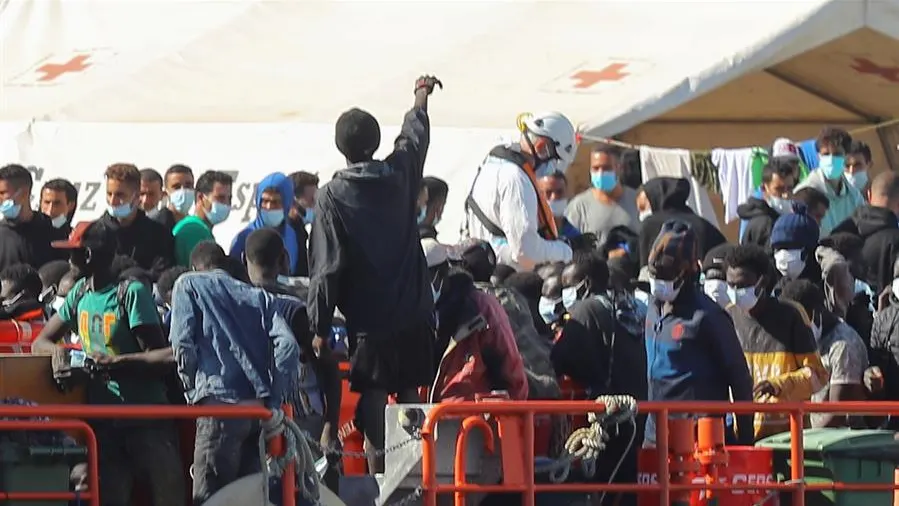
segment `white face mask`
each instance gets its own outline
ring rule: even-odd
[[[654,278],[650,278],[650,293],[656,300],[664,302],[670,302],[677,298],[682,286],[682,283],[676,287],[677,281],[659,280]]]
[[[66,215],[63,214],[51,219],[51,225],[56,229],[63,227],[67,223],[68,219]]]
[[[802,256],[803,251],[798,249],[788,250],[776,250],[774,256],[776,269],[784,276],[789,279],[797,279],[804,269],[806,263]]]
[[[645,219],[651,215],[652,215],[652,210],[650,209],[646,209],[642,211],[639,211],[638,218],[640,222],[644,221]]]
[[[781,215],[788,214],[792,214],[792,201],[778,197],[769,197],[765,200],[771,208],[775,211]]]
[[[729,286],[727,290],[729,301],[744,311],[750,311],[758,302],[759,297],[756,291],[756,286],[745,287],[741,288],[735,288]]]
[[[559,217],[563,217],[567,208],[568,203],[568,199],[557,199],[548,202],[550,208],[554,216]]]
[[[703,292],[707,295],[720,306],[723,308],[727,306],[729,302],[727,290],[727,285],[725,281],[716,279],[706,279],[703,284]]]

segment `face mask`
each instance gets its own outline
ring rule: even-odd
[[[595,172],[591,171],[591,182],[594,187],[604,192],[611,192],[617,185],[617,174],[612,171],[603,171]]]
[[[7,199],[0,203],[0,219],[5,220],[14,220],[18,218],[21,211],[21,206],[11,199]]]
[[[538,305],[538,309],[541,317],[545,323],[550,324],[558,320],[558,316],[556,313],[556,309],[562,301],[562,298],[556,299],[551,299],[541,295]]]
[[[840,178],[844,169],[845,158],[841,155],[821,155],[819,158],[819,170],[821,170],[826,178],[830,180],[835,180]]]
[[[640,211],[638,217],[640,222],[644,221],[645,219],[651,215],[652,215],[652,210],[650,209],[645,209],[647,210]]]
[[[211,204],[211,208],[207,211],[206,216],[207,220],[213,225],[217,225],[227,220],[231,211],[231,205],[213,201]]]
[[[53,313],[58,313],[65,302],[65,297],[60,296],[56,296],[50,304],[51,310],[52,308]]]
[[[745,311],[750,311],[757,303],[759,298],[754,285],[749,287],[737,288],[729,287],[727,288],[728,300],[736,306]]]
[[[799,277],[805,267],[805,262],[802,258],[802,250],[795,249],[793,250],[778,250],[774,252],[775,265],[778,271],[785,277],[791,280]]]
[[[427,209],[423,208],[422,209],[421,208],[417,217],[417,224],[422,224],[426,217],[426,210]]]
[[[765,200],[771,208],[779,214],[783,215],[792,213],[792,201],[778,197],[769,197]]]
[[[314,210],[312,209],[306,209],[303,218],[304,224],[310,224],[313,222],[314,216]]]
[[[568,199],[557,199],[549,202],[549,206],[554,216],[559,217],[564,216],[568,203]]]
[[[854,187],[859,190],[863,190],[868,183],[869,179],[867,171],[858,171],[853,173],[849,179],[850,184]]]
[[[678,296],[681,286],[675,287],[676,281],[660,280],[654,278],[650,278],[650,293],[656,300],[664,302],[671,302]]]
[[[278,209],[274,210],[261,210],[260,214],[263,224],[267,227],[278,227],[283,223],[284,219],[284,213],[283,209]]]
[[[108,214],[114,218],[118,219],[122,219],[127,218],[131,214],[133,209],[131,204],[128,203],[117,206],[108,205],[107,210]]]
[[[563,306],[567,309],[569,309],[579,300],[578,293],[581,288],[585,286],[586,280],[584,280],[574,286],[563,288],[562,293],[562,300]]]
[[[182,188],[175,191],[169,196],[169,203],[175,211],[181,214],[187,214],[192,206],[194,205],[195,199],[195,192],[191,189]]]
[[[723,308],[727,306],[730,301],[729,300],[727,290],[727,285],[725,281],[716,279],[707,279],[703,284],[703,292],[720,306]]]
[[[62,227],[68,222],[68,217],[64,214],[51,219],[51,224],[56,230]]]
[[[813,318],[810,326],[814,337],[816,341],[820,341],[823,331],[823,325],[819,314],[818,318]]]

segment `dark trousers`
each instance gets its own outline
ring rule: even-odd
[[[207,500],[218,491],[239,478],[262,471],[258,446],[261,428],[259,420],[237,419],[220,419],[203,417],[197,419],[197,428],[195,441],[194,462],[192,467],[194,504],[198,506]]]
[[[134,485],[139,483],[144,490],[149,490],[151,506],[176,506],[185,504],[186,488],[175,427],[172,422],[159,420],[151,424],[105,425],[94,426],[99,448],[99,477],[101,506],[131,506]]]

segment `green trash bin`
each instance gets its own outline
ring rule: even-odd
[[[8,492],[67,492],[71,491],[69,479],[71,466],[86,455],[86,449],[82,447],[44,446],[30,446],[18,443],[7,442],[0,444],[0,490]],[[4,501],[3,506],[67,506],[69,501]]]
[[[894,431],[878,430],[856,430],[840,428],[805,429],[804,434],[805,460],[804,464],[806,483],[831,483],[835,482],[889,484],[894,483],[894,474],[899,458],[899,442]],[[809,491],[806,495],[806,506],[856,506],[893,505],[893,492]],[[786,432],[762,439],[755,446],[774,449],[774,472],[778,481],[789,481],[791,476],[790,433]],[[781,495],[781,504],[790,504],[790,493],[786,492]]]

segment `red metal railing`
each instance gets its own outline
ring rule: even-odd
[[[70,501],[78,498],[86,500],[90,506],[100,506],[96,435],[93,430],[83,419],[195,419],[200,417],[256,419],[267,420],[271,418],[271,411],[261,406],[137,406],[74,405],[0,406],[0,417],[24,419],[0,421],[0,431],[9,430],[75,430],[85,434],[88,452],[88,492],[77,494],[69,492],[0,492],[0,500]],[[296,506],[295,494],[296,490],[294,467],[289,465],[282,478],[282,505],[287,506]],[[274,455],[282,455],[284,451],[284,435],[271,441],[270,450]],[[51,417],[50,421],[26,420],[33,417]],[[289,406],[284,406],[285,415],[291,416],[292,412]]]
[[[661,506],[671,505],[671,492],[702,490],[767,490],[792,491],[793,506],[805,506],[805,491],[892,491],[899,488],[896,484],[805,483],[804,466],[803,417],[810,413],[849,413],[861,415],[899,415],[899,402],[758,403],[744,402],[639,402],[639,412],[656,414],[656,438],[659,459],[658,466],[658,484],[535,484],[534,460],[526,457],[522,483],[482,485],[464,483],[464,460],[465,452],[456,452],[456,483],[451,485],[437,484],[437,462],[435,438],[437,424],[440,420],[475,415],[484,415],[518,417],[523,420],[522,454],[529,457],[534,451],[534,419],[536,414],[580,414],[604,411],[604,405],[590,401],[508,401],[491,403],[464,402],[440,404],[430,409],[421,433],[423,448],[422,462],[423,470],[422,489],[425,506],[436,506],[438,493],[452,493],[459,497],[467,493],[515,492],[523,493],[524,506],[534,506],[536,492],[657,492]],[[761,483],[726,484],[720,483],[672,484],[669,475],[669,417],[670,413],[747,414],[758,413],[789,413],[791,440],[791,474],[789,483]]]

